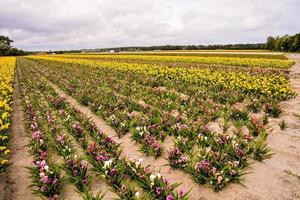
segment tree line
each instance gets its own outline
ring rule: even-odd
[[[106,52],[110,50],[113,50],[117,52],[122,51],[148,51],[169,50],[216,50],[220,49],[227,50],[261,50],[265,49],[265,43],[259,43],[255,44],[236,44],[216,45],[172,45],[154,46],[150,46],[146,47],[142,46],[124,47],[107,48],[95,49],[82,49],[83,52]]]
[[[267,38],[266,47],[267,50],[276,51],[295,52],[300,52],[300,33],[298,33],[292,36],[288,35],[274,37],[270,36]]]
[[[29,53],[24,51],[13,47],[12,44],[14,41],[10,39],[10,38],[6,36],[0,35],[0,56],[11,56],[26,55]]]

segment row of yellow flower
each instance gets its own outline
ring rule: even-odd
[[[11,106],[13,98],[13,91],[14,71],[16,59],[15,57],[0,57],[0,113],[0,172],[6,171],[5,170],[8,165],[8,155],[10,151],[7,146],[8,142],[9,130],[11,122],[11,114],[12,110]]]
[[[284,100],[290,98],[296,94],[291,87],[289,79],[283,75],[273,74],[275,75],[265,75],[261,74],[257,75],[251,75],[245,72],[231,71],[232,72],[215,70],[194,68],[179,68],[175,67],[159,66],[151,64],[131,63],[122,62],[100,61],[84,59],[69,58],[65,58],[49,56],[31,56],[31,58],[40,59],[44,59],[52,61],[57,61],[71,63],[76,63],[93,67],[102,67],[120,70],[123,71],[129,71],[159,77],[166,78],[204,85],[219,85],[226,88],[239,90],[240,91],[246,93],[268,96],[278,100]]]
[[[182,62],[195,63],[208,64],[225,65],[245,67],[255,67],[272,68],[287,69],[291,67],[295,62],[290,60],[266,59],[256,58],[245,58],[223,57],[212,57],[190,56],[174,56],[144,55],[109,55],[105,54],[93,55],[73,55],[62,55],[65,57],[70,57],[97,58],[120,59],[137,60],[150,61],[173,62]],[[56,55],[59,56],[61,55]]]

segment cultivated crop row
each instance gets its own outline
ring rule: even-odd
[[[78,57],[100,59],[112,59],[119,60],[117,59],[126,60],[140,60],[147,61],[170,62],[175,62],[194,63],[209,64],[224,65],[228,65],[244,67],[251,67],[274,68],[287,69],[294,64],[294,61],[287,60],[273,59],[254,58],[226,57],[220,57],[186,56],[176,56],[170,55],[166,56],[158,55],[114,55],[103,54],[93,55],[73,55],[63,55],[63,57],[69,57],[74,58]]]
[[[3,57],[1,58],[0,59],[0,90],[0,173],[6,170],[7,167],[9,162],[8,157],[10,151],[8,147],[8,142],[10,134],[9,133],[11,122],[12,105],[13,97],[13,89],[14,75],[15,61],[16,61],[15,57]]]

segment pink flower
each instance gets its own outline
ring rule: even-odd
[[[87,185],[88,181],[87,177],[86,179],[85,177],[82,181],[82,184]]]
[[[59,111],[62,116],[65,117],[66,113],[65,110],[61,110]]]
[[[126,191],[126,189],[127,189],[125,185],[122,185],[121,188],[122,191]]]
[[[76,130],[78,132],[76,133],[82,134],[83,132],[82,128],[80,127],[80,123],[79,122],[75,122],[72,126],[72,128]]]
[[[169,184],[169,179],[165,178],[163,178],[163,181],[167,184]]]
[[[102,129],[98,129],[100,130],[97,132],[98,135],[103,136],[104,135],[104,131]]]
[[[46,190],[45,186],[42,186],[40,189],[41,192],[45,192]]]
[[[56,193],[52,198],[52,200],[58,200],[58,195]]]
[[[205,160],[201,160],[200,162],[195,165],[195,169],[197,172],[201,172],[200,171],[202,168],[206,173],[209,172],[210,168],[209,163]]]
[[[185,194],[185,190],[182,188],[180,188],[178,193],[179,197],[183,197]]]
[[[32,139],[36,139],[37,140],[42,139],[43,134],[42,133],[42,132],[38,130],[39,131],[36,131],[32,132]]]
[[[74,176],[77,176],[78,175],[78,171],[76,170],[74,170],[73,173]]]
[[[167,200],[174,200],[174,198],[172,194],[171,194],[167,196],[166,199]]]
[[[234,170],[231,170],[230,173],[230,175],[234,176],[238,173]]]
[[[223,178],[220,174],[218,177],[217,175],[217,181],[219,185],[223,179]]]
[[[87,167],[88,163],[84,160],[83,159],[80,163],[80,168],[83,169],[87,169]]]
[[[64,146],[65,142],[65,139],[63,134],[61,134],[57,136],[56,141],[62,146]]]
[[[48,155],[46,151],[45,152],[40,150],[39,153],[39,159],[42,160],[46,159]]]
[[[49,176],[45,176],[43,177],[39,180],[43,183],[49,183],[50,181],[48,177]]]
[[[238,147],[235,151],[237,155],[237,156],[241,157],[245,154],[244,153],[243,149],[239,148]]]
[[[163,188],[159,187],[157,187],[156,186],[155,191],[158,196],[163,192]]]
[[[40,167],[43,171],[47,165],[46,161],[44,159],[42,162],[41,160]]]

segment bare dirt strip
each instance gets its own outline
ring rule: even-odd
[[[149,164],[155,170],[159,170],[163,176],[168,178],[172,181],[182,183],[182,186],[188,189],[192,188],[190,195],[191,199],[242,199],[295,199],[300,198],[300,119],[294,113],[300,112],[300,55],[290,55],[289,58],[297,61],[296,65],[291,68],[290,73],[291,82],[298,95],[296,98],[282,103],[284,112],[279,119],[271,119],[269,124],[270,128],[270,134],[268,138],[268,145],[274,154],[271,158],[260,163],[254,161],[246,171],[248,174],[243,177],[242,184],[232,183],[219,192],[214,192],[211,188],[193,183],[189,176],[181,171],[172,169],[168,166],[164,166],[168,163],[165,152],[161,158],[156,159],[146,156],[139,152],[138,145],[131,141],[129,133],[119,139],[114,129],[109,126],[105,121],[95,114],[88,108],[79,104],[76,100],[66,94],[55,85],[50,83],[55,90],[61,95],[66,97],[67,101],[73,106],[77,108],[89,118],[100,128],[109,135],[115,136],[116,141],[122,143],[123,149],[123,156],[129,157],[143,157],[145,165]],[[284,119],[288,124],[289,128],[283,131],[279,129],[278,122]],[[172,139],[170,138],[165,141],[165,146],[172,146]]]

